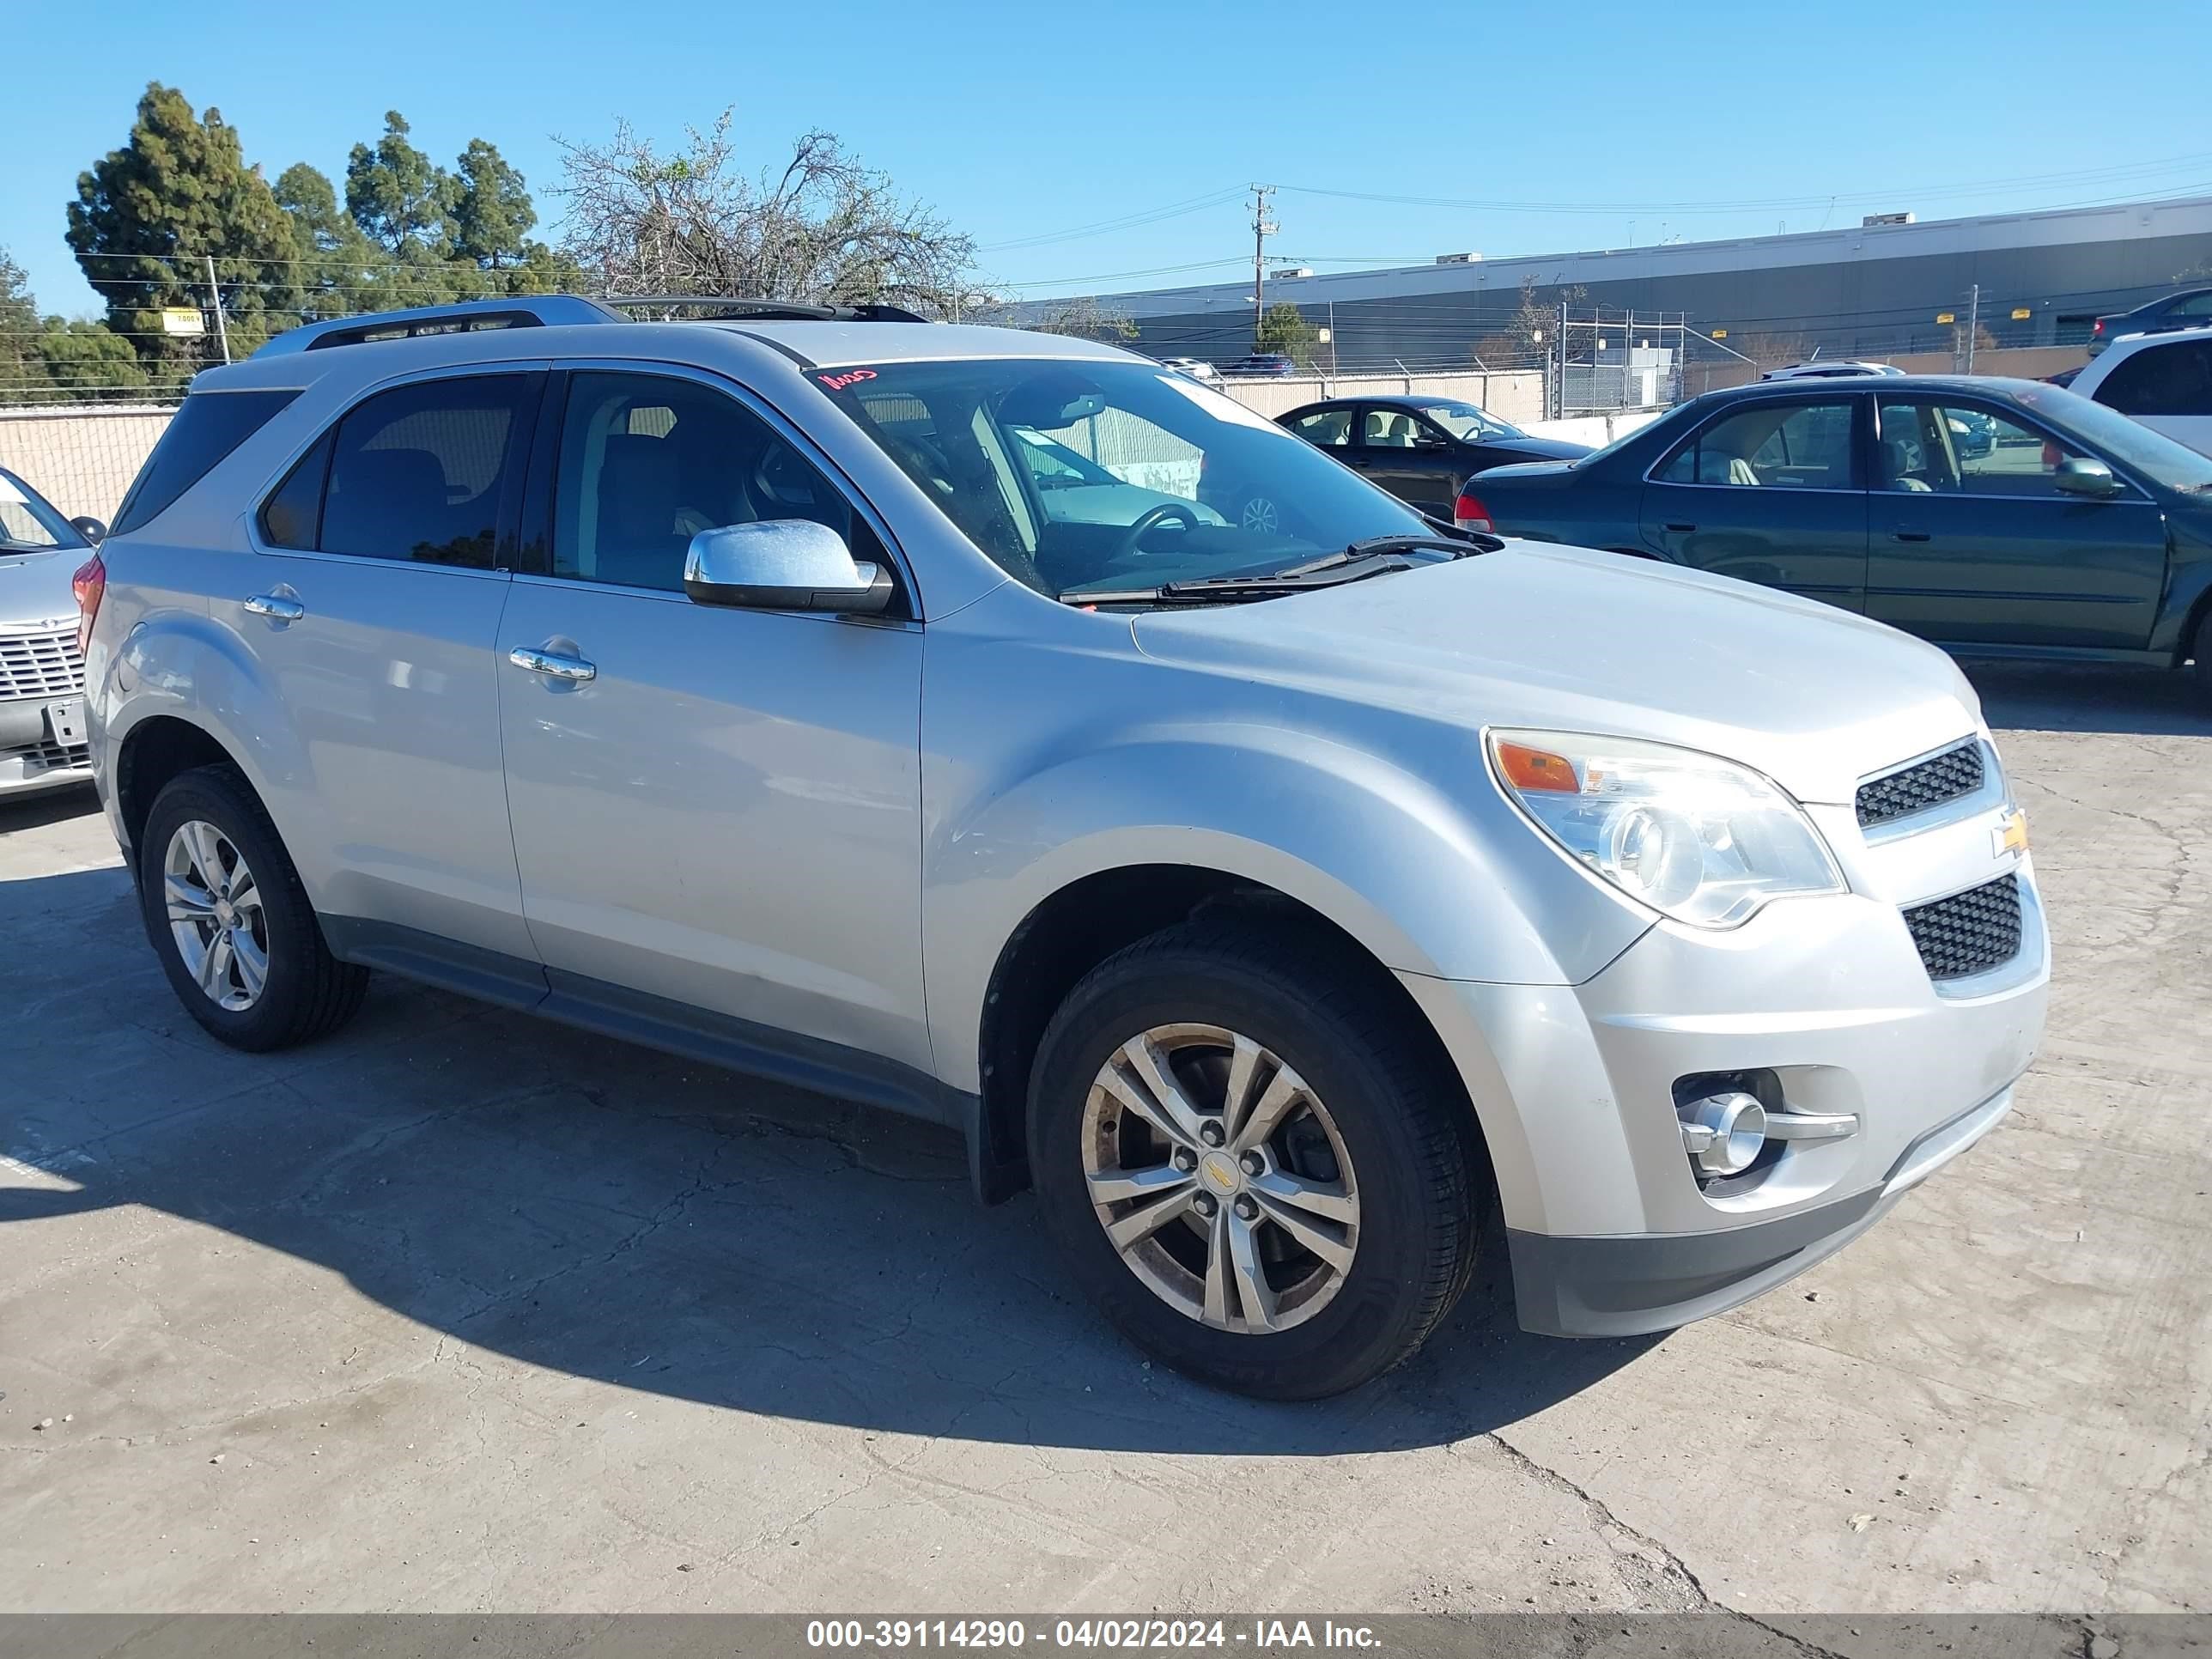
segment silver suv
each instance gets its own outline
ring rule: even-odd
[[[1599,1336],[1660,1329],[1741,1303],[1836,1249],[2003,1117],[2040,1033],[2049,953],[2024,831],[1972,691],[1944,655],[1883,626],[1736,582],[1567,548],[1498,543],[1433,523],[1217,391],[1124,351],[1063,337],[732,301],[698,321],[643,322],[569,299],[311,326],[197,381],[84,583],[94,766],[155,949],[186,1008],[221,1041],[262,1050],[322,1036],[354,1012],[372,968],[957,1127],[987,1201],[1029,1186],[1074,1276],[1136,1342],[1188,1372],[1253,1394],[1316,1396],[1370,1379],[1419,1346],[1469,1282],[1480,1218],[1499,1206],[1520,1321],[1534,1331]]]

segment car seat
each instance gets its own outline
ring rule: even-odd
[[[1699,449],[1698,456],[1697,469],[1698,483],[1757,487],[1762,481],[1755,470],[1745,458]]]
[[[1933,487],[1921,474],[1924,470],[1924,450],[1917,441],[1908,438],[1884,439],[1883,445],[1887,473],[1893,488],[1910,493],[1932,493]]]
[[[601,581],[670,590],[679,586],[692,529],[686,523],[708,517],[701,513],[684,514],[678,501],[676,440],[641,434],[610,434],[599,479],[592,577]]]

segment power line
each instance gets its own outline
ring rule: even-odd
[[[1160,222],[1224,204],[1237,198],[1242,192],[1232,187],[1155,209],[1138,210],[1121,217],[1097,222],[1060,231],[1044,233],[977,246],[977,252],[985,253],[1035,247]]]

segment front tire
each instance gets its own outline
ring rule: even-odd
[[[1218,922],[1194,922],[1153,935],[1108,959],[1075,987],[1047,1028],[1032,1076],[1029,1127],[1032,1177],[1048,1222],[1077,1278],[1130,1340],[1176,1369],[1221,1388],[1274,1399],[1313,1399],[1352,1389],[1389,1370],[1417,1349],[1462,1294],[1473,1268],[1480,1154],[1464,1097],[1399,1008],[1365,980],[1322,967],[1306,939]]]
[[[231,1047],[261,1053],[325,1036],[353,1017],[365,993],[368,970],[333,958],[297,872],[260,801],[232,768],[217,766],[193,769],[173,778],[157,795],[139,837],[137,880],[143,921],[158,957],[185,1009],[212,1036]]]
[[[2191,651],[2193,665],[2190,672],[2193,676],[2196,688],[2201,698],[2212,702],[2212,608],[2209,608],[2198,622]]]

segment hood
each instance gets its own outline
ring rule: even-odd
[[[1513,438],[1488,440],[1473,447],[1492,454],[1524,458],[1525,462],[1571,462],[1594,453],[1591,447],[1562,440],[1528,435]]]
[[[91,556],[91,549],[81,547],[31,550],[0,549],[0,633],[15,633],[76,623],[79,615],[71,584],[76,569]]]
[[[1861,777],[1974,732],[1980,722],[1976,696],[1948,656],[1899,631],[1823,605],[1725,578],[1586,550],[1510,541],[1504,550],[1271,601],[1140,613],[1133,623],[1137,645],[1149,656],[1380,706],[1432,711],[1470,726],[1527,726],[1645,738],[1711,752],[1761,770],[1803,802],[1850,804]]]

